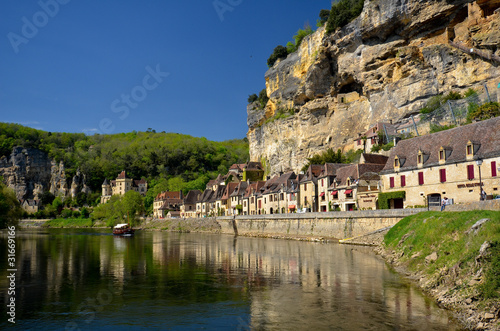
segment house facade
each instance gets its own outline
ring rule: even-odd
[[[466,203],[480,200],[481,186],[487,195],[499,194],[500,138],[500,117],[483,121],[427,135],[400,141],[391,151],[388,161],[381,174],[383,192],[391,192],[400,191],[404,192],[404,197],[397,198],[390,202],[392,208],[402,208],[427,205],[426,204],[437,206],[445,196],[453,203]]]
[[[155,218],[165,218],[169,211],[179,212],[180,217],[180,209],[183,202],[183,196],[182,191],[165,191],[158,194],[153,203],[153,214]]]

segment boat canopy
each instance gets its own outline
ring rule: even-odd
[[[127,227],[129,225],[125,223],[123,224],[118,224],[113,228],[118,229],[123,227]]]

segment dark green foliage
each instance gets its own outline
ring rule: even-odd
[[[68,179],[75,175],[78,168],[86,177],[87,183],[93,192],[101,192],[101,186],[105,178],[109,180],[114,179],[122,170],[126,170],[129,177],[137,179],[144,178],[150,181],[156,178],[170,179],[176,177],[180,177],[187,187],[193,182],[206,175],[212,179],[221,170],[227,169],[234,163],[242,163],[248,160],[248,141],[238,139],[222,142],[215,142],[209,141],[205,138],[198,138],[186,135],[171,133],[137,132],[108,135],[87,136],[83,134],[57,133],[52,133],[25,127],[16,124],[0,123],[0,156],[9,156],[14,146],[38,148],[46,152],[58,162],[63,160]],[[91,195],[86,197],[78,195],[75,200],[67,199],[63,202],[69,207],[84,204],[94,205],[99,196]]]
[[[378,198],[378,205],[379,209],[390,209],[389,200],[394,199],[404,199],[405,197],[406,192],[404,191],[393,191],[395,192],[379,193]]]
[[[451,91],[446,95],[444,96],[443,103],[447,101],[448,100],[457,100],[462,99],[462,95],[459,93],[455,91]]]
[[[457,126],[455,125],[446,125],[432,124],[431,122],[430,127],[430,133],[433,133],[442,131],[454,128]]]
[[[258,97],[256,94],[252,94],[251,96],[250,94],[247,100],[248,104],[250,104],[256,101],[257,101]]]
[[[16,225],[18,221],[21,217],[23,213],[19,202],[16,197],[14,192],[1,183],[0,184],[0,230],[12,225]]]
[[[287,48],[281,45],[278,45],[274,50],[270,57],[268,58],[267,63],[268,67],[272,67],[278,59],[282,59],[287,57],[288,53]]]
[[[261,90],[259,94],[258,100],[262,109],[265,107],[269,99],[268,95],[267,97],[267,92],[265,88]]]
[[[130,223],[132,226],[136,224],[138,217],[144,213],[144,206],[143,199],[139,193],[134,191],[129,191],[123,196],[119,196],[115,195],[111,197],[109,201],[96,207],[91,215],[91,219],[105,221],[107,226],[112,226],[122,222]]]
[[[484,283],[480,285],[479,289],[482,297],[487,299],[492,298],[500,298],[500,242],[496,241],[490,244],[489,253],[487,259],[489,264],[485,271],[485,278]]]
[[[361,14],[364,4],[364,0],[341,0],[332,5],[326,25],[326,33],[330,33],[334,32],[338,28],[340,28],[346,25]]]
[[[330,14],[330,10],[324,9],[322,9],[319,14],[319,18],[317,22],[317,26],[320,27],[324,25],[328,20]]]
[[[339,149],[335,153],[332,148],[329,148],[329,149],[321,153],[315,155],[310,158],[306,159],[309,161],[300,169],[305,172],[309,167],[310,165],[314,164],[318,164],[322,165],[326,163],[348,163],[346,158],[342,153],[341,149]]]
[[[479,106],[473,103],[469,104],[468,114],[467,115],[467,119],[469,122],[473,120],[480,121],[500,116],[500,104],[497,102],[489,102]]]

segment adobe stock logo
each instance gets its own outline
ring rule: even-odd
[[[159,63],[154,69],[149,66],[146,66],[147,73],[142,80],[142,84],[137,85],[130,90],[130,94],[121,93],[120,97],[113,100],[110,106],[112,112],[115,113],[120,114],[119,119],[124,120],[130,115],[130,109],[134,109],[138,107],[139,103],[146,99],[148,91],[152,91],[158,87],[170,73],[161,71]],[[109,134],[115,130],[115,126],[110,118],[103,118],[99,123],[99,129],[95,132],[102,134],[102,133]]]
[[[38,4],[42,10],[35,12],[30,20],[24,15],[21,20],[23,24],[21,28],[21,35],[10,31],[7,36],[13,49],[16,54],[19,53],[19,46],[27,43],[38,34],[40,28],[45,27],[48,23],[50,18],[54,18],[59,13],[60,5],[67,5],[71,0],[44,0],[46,1],[39,0]]]
[[[242,4],[243,0],[223,0],[225,1],[219,0],[215,0],[212,4],[221,22],[225,21],[224,20],[224,13],[228,11],[231,12],[235,9],[234,8]]]

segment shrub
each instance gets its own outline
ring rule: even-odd
[[[305,37],[313,33],[313,31],[310,26],[307,26],[303,29],[299,29],[295,35],[293,36],[295,44],[295,50],[297,50]]]
[[[260,104],[261,108],[264,108],[266,105],[269,99],[268,95],[267,97],[267,92],[265,88],[264,89],[260,91],[258,99]]]
[[[438,95],[431,97],[427,102],[426,104],[420,111],[421,114],[426,114],[430,113],[434,111],[440,107],[444,99],[443,95]]]
[[[442,131],[457,127],[455,126],[457,125],[446,125],[432,124],[431,122],[430,127],[430,133],[433,133]]]
[[[462,95],[459,93],[454,91],[450,91],[443,99],[442,102],[446,102],[448,100],[457,100],[462,99]]]
[[[468,98],[469,97],[473,96],[477,96],[477,94],[476,90],[475,90],[471,88],[470,88],[464,93],[464,97]]]
[[[497,102],[489,102],[477,107],[474,103],[469,104],[469,110],[467,116],[467,121],[477,120],[481,121],[495,117],[500,116],[500,104]]]
[[[326,33],[330,33],[334,32],[338,28],[340,28],[346,25],[361,14],[362,10],[363,10],[364,0],[341,0],[336,3],[332,4],[328,19],[326,23]]]
[[[267,61],[268,67],[272,67],[274,65],[277,60],[282,59],[287,57],[288,53],[287,48],[281,45],[278,45],[274,50],[270,57],[269,57]]]
[[[404,191],[393,191],[395,192],[379,193],[378,199],[378,203],[379,209],[389,209],[389,200],[394,199],[404,199],[405,197],[406,192]]]

